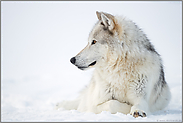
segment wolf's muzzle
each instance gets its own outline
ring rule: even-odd
[[[93,62],[89,65],[87,66],[94,66],[96,63],[96,61]]]

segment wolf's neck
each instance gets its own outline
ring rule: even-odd
[[[111,83],[121,83],[123,82],[122,78],[123,79],[127,78],[125,77],[127,72],[130,70],[131,70],[131,68],[127,68],[131,66],[126,60],[125,58],[118,58],[115,62],[109,61],[111,63],[107,63],[103,64],[104,65],[95,69],[97,70],[95,70],[97,74],[98,74],[100,78],[104,80],[105,82],[113,84]]]

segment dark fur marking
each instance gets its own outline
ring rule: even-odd
[[[143,38],[144,36],[145,38],[145,44],[143,41],[144,45],[144,46],[148,51],[156,53],[158,55],[159,55],[152,44],[151,43],[147,37],[146,34],[143,34]],[[137,24],[133,22],[136,28],[138,28]],[[143,31],[141,30],[143,29],[139,28],[140,31]],[[141,37],[142,39],[142,36],[140,36]]]
[[[138,80],[136,81],[131,81],[134,82],[135,86],[136,86],[135,90],[139,92],[136,94],[137,97],[140,96],[142,97],[142,95],[145,99],[147,95],[145,94],[147,93],[143,93],[143,92],[145,88],[146,83],[145,85],[146,81],[147,83],[147,76],[146,76],[142,74],[143,75],[138,75]]]
[[[103,28],[105,31],[109,29],[108,28],[104,26]]]
[[[113,35],[113,32],[108,29],[109,28],[104,26],[103,29],[105,31],[109,31],[107,32],[111,35]]]
[[[164,72],[162,64],[160,68],[161,69],[160,72],[159,81],[158,81],[156,86],[161,86],[162,89],[166,84],[167,84],[164,77]]]
[[[151,51],[152,52],[156,52],[153,46],[152,45],[148,45],[147,47],[146,45],[147,50]]]
[[[106,90],[107,93],[112,93],[112,98],[111,96],[112,100],[116,100],[113,93],[111,92],[111,88],[107,89]]]
[[[102,21],[101,24],[101,25],[105,26]]]
[[[160,72],[161,85],[162,86],[161,90],[162,92],[162,90],[166,85],[167,84],[164,77],[164,72],[162,64],[161,67],[161,74]]]
[[[148,39],[145,41],[149,44],[144,44],[145,47],[148,51],[156,53],[158,56],[159,54],[157,52],[154,47]],[[146,37],[146,36],[145,35],[145,37]]]
[[[124,103],[128,103],[127,104],[132,106],[132,104],[128,102],[125,101]]]
[[[112,97],[113,101],[115,99],[113,94]]]
[[[159,79],[157,83],[156,83],[154,87],[154,91],[157,92],[157,96],[155,100],[155,103],[157,101],[163,90],[163,89],[167,84],[164,77],[164,72],[162,64],[160,68],[161,69]],[[161,90],[158,90],[158,88],[161,88]]]

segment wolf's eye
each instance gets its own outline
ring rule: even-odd
[[[92,45],[96,43],[98,41],[94,40],[92,41]]]

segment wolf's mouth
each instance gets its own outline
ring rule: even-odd
[[[87,66],[89,67],[84,67],[75,65],[78,67],[78,68],[82,70],[84,70],[91,66],[94,66],[96,63],[96,61],[92,62],[92,63]]]
[[[87,68],[88,67],[77,67],[82,70],[83,70]]]
[[[96,61],[93,62],[87,66],[92,66],[96,64]]]

